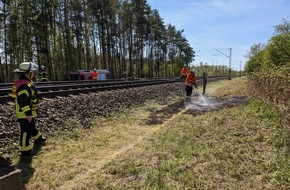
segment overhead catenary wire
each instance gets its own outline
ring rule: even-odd
[[[194,44],[195,44],[201,48],[205,50],[211,55],[215,54],[216,52],[216,48],[213,48],[208,45],[201,40],[200,37],[195,34],[190,30],[182,24],[181,23],[178,19],[177,19],[163,6],[156,0],[151,0],[155,2],[157,6],[158,6],[166,12],[166,14],[167,14],[174,20],[185,30],[193,36],[195,36],[201,43],[196,42],[196,40],[194,40],[191,36],[187,36],[188,39]],[[198,47],[197,49],[199,49]]]

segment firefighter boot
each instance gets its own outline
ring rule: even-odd
[[[47,139],[41,136],[33,142],[35,143],[33,144],[41,144],[45,142],[46,140]]]
[[[27,150],[29,151],[21,151],[21,157],[30,157],[31,155],[31,150]]]
[[[186,96],[185,101],[186,99],[186,103],[192,103],[191,98],[190,96]]]

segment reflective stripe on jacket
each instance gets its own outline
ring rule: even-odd
[[[15,106],[16,116],[18,119],[27,118],[27,116],[32,115],[33,118],[37,117],[38,103],[36,88],[33,81],[29,81],[29,80],[23,77],[14,83],[12,89],[12,97],[15,98]]]
[[[40,74],[40,77],[41,81],[48,81],[48,76],[47,78],[48,73],[44,71],[43,70]]]

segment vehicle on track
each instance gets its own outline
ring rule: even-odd
[[[65,78],[65,80],[93,80],[92,75],[93,70],[78,70],[75,72],[70,72],[66,73]],[[98,76],[97,80],[105,80],[110,79],[110,71],[105,69],[98,69]]]

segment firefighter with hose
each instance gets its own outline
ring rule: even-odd
[[[194,86],[197,90],[198,88],[196,80],[197,80],[197,79],[195,75],[195,70],[191,70],[187,75],[185,81],[186,98],[186,102],[192,103],[191,102],[191,97],[193,88]]]

